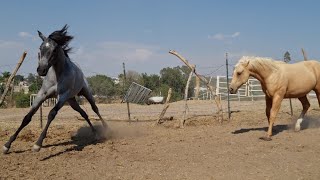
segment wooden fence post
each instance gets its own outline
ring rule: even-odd
[[[185,109],[183,117],[180,121],[180,128],[183,128],[184,126],[185,121],[187,116],[187,111],[188,107],[187,104],[188,96],[188,92],[190,81],[192,77],[192,75],[194,71],[195,67],[193,66],[189,75],[185,89],[184,102],[185,100]]]
[[[168,109],[170,104],[169,103],[171,97],[172,91],[172,90],[173,89],[169,88],[167,96],[164,107],[161,113],[160,114],[160,115],[157,121],[156,122],[156,126],[158,123],[159,125],[162,118],[163,118],[165,114],[167,109]]]

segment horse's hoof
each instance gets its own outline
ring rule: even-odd
[[[33,152],[39,152],[41,148],[41,147],[35,144],[32,149]]]
[[[5,146],[3,146],[3,154],[7,154],[9,150],[10,149]]]
[[[300,126],[295,126],[295,132],[299,132],[301,130]]]
[[[271,137],[261,137],[258,139],[266,141],[271,141],[272,140]]]

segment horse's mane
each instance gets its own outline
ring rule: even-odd
[[[50,34],[48,38],[52,39],[53,40],[59,45],[61,46],[64,51],[65,55],[68,56],[68,53],[73,49],[68,46],[70,42],[73,38],[73,36],[69,35],[68,36],[67,28],[68,30],[68,26],[67,24],[60,30],[54,31],[54,32]]]
[[[254,69],[258,70],[262,68],[263,69],[265,69],[267,67],[271,68],[271,70],[278,70],[278,68],[277,64],[284,64],[285,62],[275,60],[271,58],[263,57],[247,56],[243,56],[239,61],[237,65],[239,64],[243,64],[248,63]]]

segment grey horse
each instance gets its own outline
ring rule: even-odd
[[[72,49],[68,47],[69,42],[74,38],[67,33],[68,26],[66,25],[60,30],[55,31],[46,38],[39,30],[38,33],[43,42],[40,47],[40,51],[38,55],[39,60],[38,64],[37,73],[41,76],[45,76],[43,83],[28,114],[24,117],[22,123],[15,133],[11,136],[9,140],[3,147],[3,153],[7,154],[12,143],[16,138],[21,130],[28,125],[34,115],[42,103],[47,99],[53,97],[57,97],[57,103],[51,110],[48,115],[48,120],[46,125],[37,141],[33,147],[33,151],[37,152],[41,149],[44,138],[46,137],[47,131],[52,121],[66,102],[76,111],[80,113],[83,118],[87,121],[93,132],[97,135],[97,132],[93,126],[84,110],[80,107],[75,98],[75,96],[84,96],[90,104],[93,110],[98,116],[102,122],[103,126],[107,129],[107,125],[100,114],[82,71],[69,59],[68,52]]]

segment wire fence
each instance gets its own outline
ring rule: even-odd
[[[224,65],[210,66],[201,66],[197,67],[197,71],[210,81],[210,85],[216,88],[216,93],[213,94],[204,87],[200,93],[198,100],[196,100],[192,97],[188,97],[188,109],[187,107],[188,116],[213,116],[218,111],[213,100],[216,95],[221,99],[223,113],[228,111],[226,101],[227,103],[227,96],[228,92],[226,78],[226,67],[233,69],[234,64],[229,64],[228,66]],[[260,83],[255,79],[249,79],[238,91],[238,93],[230,96],[231,104],[231,111],[235,111],[244,110],[251,111],[253,106],[255,106],[255,100],[260,105],[255,107],[255,110],[264,111],[265,108],[264,103],[264,94],[262,91]],[[134,120],[155,120],[161,113],[163,105],[142,105],[132,104],[131,107],[131,114]],[[127,115],[126,104],[119,104],[107,105],[99,104],[101,114],[107,119],[126,120],[128,119]],[[184,103],[180,101],[171,103],[170,107],[167,111],[165,116],[170,116],[178,118],[182,118],[185,109]],[[94,115],[89,104],[85,102],[82,106],[88,114]],[[45,104],[46,107],[50,108],[56,103],[56,99],[50,99]],[[313,92],[308,95],[313,103],[316,96]],[[145,91],[141,97],[145,100],[148,94],[146,90],[141,91]],[[30,97],[30,105],[33,103],[35,94]],[[13,66],[16,64],[10,64],[6,65],[1,65],[0,67],[6,67]],[[89,72],[92,74],[100,74],[86,69],[83,71]],[[67,111],[72,107],[66,106],[65,110],[61,111]],[[78,113],[74,112],[75,117],[80,115]],[[133,91],[140,91],[138,88]]]

